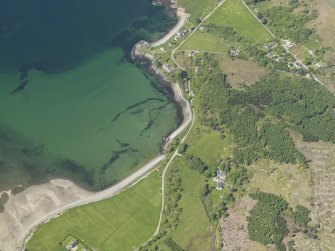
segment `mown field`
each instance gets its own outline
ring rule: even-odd
[[[70,210],[60,217],[40,226],[27,245],[27,250],[32,251],[44,250],[52,251],[65,250],[59,243],[70,234],[80,240],[91,248],[101,251],[125,250],[132,250],[145,242],[153,233],[157,225],[159,216],[161,199],[160,186],[160,174],[157,171],[137,184],[118,195],[110,199],[76,208]]]
[[[207,32],[202,32],[198,30],[193,34],[191,36],[188,40],[188,41],[183,44],[180,49],[181,50],[198,50],[206,52],[227,52],[228,48],[223,40]]]
[[[232,27],[240,35],[245,37],[253,42],[264,42],[268,41],[272,39],[272,37],[252,15],[243,5],[242,1],[237,0],[228,0],[205,22],[225,26]]]
[[[188,153],[192,155],[196,156],[203,160],[207,164],[213,166],[217,165],[218,159],[228,157],[229,151],[228,153],[229,144],[231,143],[229,138],[225,137],[218,132],[213,130],[209,130],[208,128],[198,126],[197,135],[193,135],[189,142],[190,145]]]
[[[252,42],[256,43],[260,43],[265,42],[272,40],[271,36],[243,5],[242,1],[230,0],[226,0],[221,7],[216,10],[203,24],[204,27],[211,24],[222,27],[230,27],[234,29],[240,36],[244,37]],[[227,43],[221,38],[212,33],[205,31],[201,31],[199,28],[183,45],[180,49],[185,50],[191,49],[204,51],[227,52]]]
[[[187,12],[191,14],[191,16],[190,21],[195,24],[204,17],[214,8],[216,4],[216,0],[178,0],[178,4],[184,8],[185,8]]]
[[[183,210],[180,216],[180,222],[175,232],[172,233],[172,237],[178,244],[180,246],[186,250],[193,251],[197,251],[210,250],[211,244],[211,234],[209,230],[211,225],[211,224],[206,214],[206,212],[200,199],[200,191],[201,187],[199,185],[204,177],[192,170],[186,166],[183,166],[181,170],[181,175],[183,191],[182,192],[182,197],[180,204]]]

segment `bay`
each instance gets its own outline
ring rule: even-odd
[[[176,108],[171,99],[169,92],[137,66],[129,62],[127,58],[134,43],[141,39],[155,39],[168,29],[175,21],[164,8],[154,7],[148,0],[80,0],[43,1],[39,0],[0,0],[0,96],[0,190],[7,189],[20,184],[27,186],[45,181],[55,177],[69,178],[90,189],[98,190],[115,183],[158,154],[162,138],[175,128],[178,119]]]

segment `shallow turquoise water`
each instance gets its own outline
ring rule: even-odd
[[[17,0],[7,1],[0,0],[0,4],[7,5],[7,12],[1,8],[0,31],[0,188],[4,189],[17,184],[31,185],[53,177],[67,177],[85,186],[95,189],[100,189],[111,184],[125,176],[157,154],[163,137],[175,128],[177,117],[176,109],[166,90],[152,81],[141,69],[127,61],[125,57],[136,40],[153,38],[169,27],[172,23],[163,9],[151,6],[149,1],[139,0],[57,1],[28,0],[22,1]]]

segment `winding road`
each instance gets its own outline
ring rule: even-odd
[[[179,148],[177,148],[173,154],[169,161],[165,167],[163,171],[162,178],[162,202],[161,209],[158,226],[157,227],[155,232],[153,236],[157,235],[159,232],[163,215],[165,200],[165,176],[167,171],[175,157],[178,156]],[[190,132],[193,127],[195,120],[195,114],[193,109],[193,118],[192,123],[188,131],[181,141],[182,144],[186,139]]]
[[[146,244],[154,238],[159,233],[161,226],[162,218],[163,218],[165,199],[165,179],[166,173],[171,164],[176,157],[180,155],[178,152],[179,152],[179,147],[178,147],[173,154],[164,168],[161,181],[162,185],[161,189],[162,195],[161,208],[160,215],[157,227],[154,233],[142,246]],[[176,61],[174,57],[174,53],[191,37],[191,35],[199,29],[203,23],[205,21],[226,1],[224,0],[223,0],[210,12],[194,30],[171,52],[171,57],[174,62],[179,69],[184,70],[186,70],[184,68],[179,65]],[[190,127],[185,136],[182,138],[181,143],[183,143],[186,139],[191,131],[194,125],[195,121],[195,113],[194,109],[192,109],[191,114],[193,114],[193,120],[191,116],[191,118],[192,122]],[[189,92],[192,93],[191,89],[191,85],[190,88]],[[182,94],[181,97],[183,97]],[[180,87],[179,90],[180,92]]]

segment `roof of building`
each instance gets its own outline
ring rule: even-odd
[[[71,245],[72,248],[78,245],[80,243],[78,242],[80,241],[76,240],[72,242]]]
[[[217,186],[217,188],[222,189],[224,188],[225,184],[224,182],[219,182]]]

